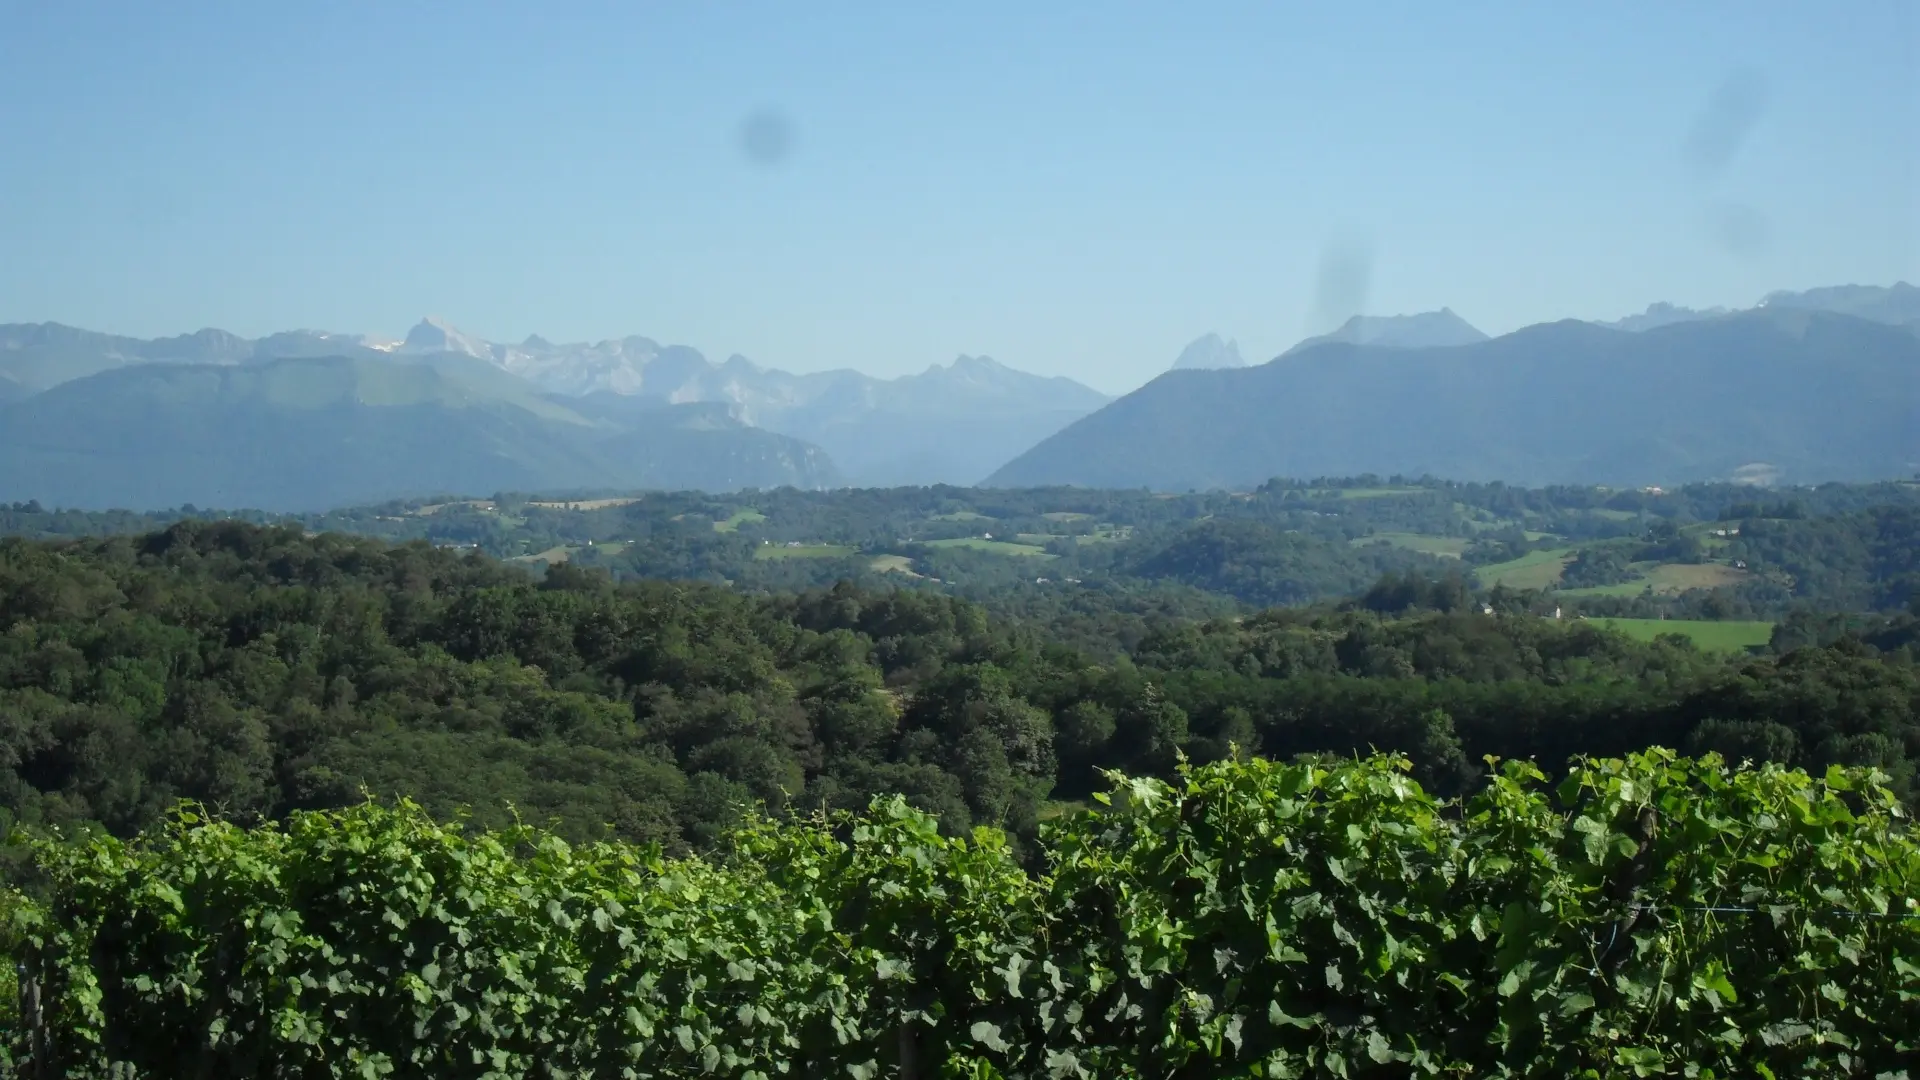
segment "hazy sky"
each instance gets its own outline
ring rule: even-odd
[[[1216,3],[548,3],[272,2],[159,4],[0,0],[0,321],[56,321],[145,336],[217,325],[249,336],[297,326],[398,335],[428,312],[494,340],[601,338],[636,333],[800,371],[847,365],[890,376],[970,353],[1120,391],[1159,372],[1190,338],[1214,329],[1259,361],[1358,307],[1379,315],[1449,306],[1490,333],[1556,317],[1617,317],[1657,300],[1746,306],[1771,289],[1920,279],[1920,17],[1913,2],[1328,4]]]

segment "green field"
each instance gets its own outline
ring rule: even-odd
[[[463,501],[428,504],[414,508],[410,513],[416,516],[430,516],[450,508],[472,509],[479,511],[492,511],[496,509],[495,505],[490,501],[478,500]]]
[[[424,505],[407,512],[412,516],[431,516],[445,512],[468,511],[486,515],[502,529],[515,529],[523,527],[526,523],[525,515],[502,512],[494,502],[483,500],[467,500]]]
[[[529,563],[538,562],[550,565],[567,561],[575,548],[564,546],[557,546],[538,553],[513,557],[507,561]]]
[[[1722,564],[1704,563],[1700,564],[1638,564],[1633,568],[1642,572],[1642,576],[1632,581],[1613,585],[1561,590],[1566,596],[1637,596],[1650,587],[1656,594],[1675,595],[1693,589],[1708,589],[1736,584],[1748,577],[1747,573]]]
[[[535,508],[564,510],[576,512],[591,512],[611,508],[635,504],[642,500],[638,497],[619,497],[585,500],[557,501],[530,501],[527,505]]]
[[[827,544],[808,544],[795,547],[788,547],[781,545],[764,545],[757,549],[754,557],[758,560],[772,560],[798,558],[836,558],[854,555],[857,549],[848,546]]]
[[[1374,487],[1372,488],[1345,488],[1307,489],[1307,494],[1316,497],[1335,497],[1343,499],[1363,499],[1421,494],[1425,489],[1414,487]]]
[[[1090,519],[1092,515],[1075,512],[1049,512],[1041,515],[1043,519],[1055,522],[1070,522]]]
[[[927,520],[931,521],[954,522],[987,521],[997,520],[995,518],[972,511],[959,511],[950,513],[931,516]]]
[[[1619,631],[1637,640],[1650,641],[1663,634],[1684,634],[1703,650],[1735,652],[1769,644],[1774,624],[1766,621],[1729,621],[1604,618],[1591,621]]]
[[[1737,526],[1727,522],[1702,522],[1684,527],[1681,531],[1685,534],[1692,536],[1705,548],[1711,551],[1715,551],[1726,548],[1734,542],[1735,537],[1711,535],[1717,530],[1724,531],[1731,527],[1737,530]]]
[[[912,560],[906,556],[894,555],[882,555],[874,558],[869,565],[873,571],[884,573],[899,573],[912,577],[921,577],[912,569]]]
[[[1652,583],[1646,578],[1638,578],[1631,581],[1609,585],[1557,590],[1557,595],[1572,597],[1625,597],[1638,596],[1647,590]]]
[[[1463,518],[1468,527],[1478,530],[1485,530],[1505,527],[1517,523],[1513,520],[1501,516],[1486,509],[1469,505],[1455,500],[1451,505],[1453,512]]]
[[[1043,548],[1035,545],[969,537],[926,542],[926,546],[934,548],[962,548],[1010,556],[1053,558]]]
[[[1534,551],[1513,560],[1481,567],[1476,572],[1476,577],[1483,586],[1491,587],[1500,583],[1515,589],[1542,589],[1550,587],[1558,582],[1566,565],[1573,558],[1574,548],[1557,548]]]
[[[1353,539],[1350,543],[1358,547],[1377,542],[1384,542],[1395,547],[1438,556],[1458,558],[1462,555],[1469,543],[1468,539],[1404,532],[1378,532],[1371,535]]]
[[[733,532],[738,530],[742,524],[763,522],[767,520],[765,515],[751,508],[744,508],[734,512],[728,519],[713,522],[713,529],[718,532]]]

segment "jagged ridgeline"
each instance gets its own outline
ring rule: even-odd
[[[1920,850],[1894,796],[1872,770],[1740,769],[1656,752],[1578,764],[1557,786],[1530,764],[1510,763],[1463,801],[1437,801],[1409,778],[1407,761],[1379,758],[1332,765],[1222,762],[1163,781],[1117,777],[1093,807],[1044,831],[1040,874],[1025,870],[997,829],[951,838],[897,797],[852,817],[746,824],[712,857],[675,858],[620,843],[575,847],[523,826],[489,834],[438,823],[410,805],[297,816],[280,827],[245,831],[188,811],[133,845],[105,838],[37,845],[38,895],[6,894],[6,946],[22,981],[7,1039],[11,1068],[28,1076],[167,1078],[190,1076],[536,1076],[1261,1077],[1902,1076],[1920,1048]]]

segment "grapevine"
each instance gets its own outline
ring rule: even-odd
[[[27,1077],[878,1077],[1890,1077],[1907,1075],[1920,1025],[1920,849],[1882,775],[1838,766],[1821,775],[1654,752],[1579,763],[1556,784],[1529,762],[1495,763],[1483,789],[1454,802],[1426,793],[1403,758],[1286,764],[1253,759],[1182,769],[1173,782],[1113,775],[1092,808],[1047,826],[1037,872],[993,829],[953,838],[897,797],[857,814],[750,822],[715,855],[672,859],[656,848],[613,843],[574,846],[530,826],[489,831],[434,819],[412,803],[309,813],[249,830],[182,807],[165,826],[132,843],[101,836],[33,842],[43,890],[4,898],[5,944],[20,974],[5,1053]]]

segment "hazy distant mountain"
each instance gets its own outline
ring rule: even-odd
[[[150,341],[83,330],[54,323],[0,325],[0,375],[30,390],[42,390],[66,381],[126,365],[165,362],[221,363],[238,361],[250,352],[251,344],[217,330]]]
[[[25,397],[34,392],[8,375],[0,374],[0,403],[3,403]]]
[[[0,378],[7,378],[31,390],[42,390],[103,371],[137,364],[160,363],[230,364],[292,356],[338,355],[364,350],[364,337],[297,330],[253,341],[214,328],[190,334],[149,340],[89,331],[53,323],[0,325]]]
[[[1817,288],[1801,292],[1775,292],[1762,299],[1760,306],[1773,309],[1800,309],[1830,311],[1897,325],[1908,325],[1920,320],[1920,288],[1904,282],[1897,282],[1889,287],[1850,285]]]
[[[495,347],[488,342],[465,334],[440,320],[428,317],[411,329],[404,340],[395,351],[412,354],[458,353],[489,360],[495,359]]]
[[[1911,326],[1920,322],[1920,289],[1903,281],[1887,287],[1851,285],[1817,288],[1800,292],[1780,291],[1769,294],[1751,309],[1827,311],[1894,325]],[[1596,325],[1637,332],[1677,323],[1717,318],[1732,313],[1727,307],[1693,309],[1662,302],[1650,305],[1644,313],[1612,321],[1595,321]]]
[[[662,403],[723,402],[741,422],[815,443],[825,449],[849,483],[862,486],[972,484],[1035,443],[1111,399],[1071,379],[1037,376],[1013,370],[988,359],[962,356],[950,365],[933,365],[922,373],[888,380],[845,369],[802,375],[761,367],[738,355],[716,364],[688,346],[664,346],[642,336],[595,343],[555,344],[535,336],[517,345],[491,344],[429,319],[412,329],[400,352],[447,350],[482,357],[552,392],[577,396],[607,391]]]
[[[375,359],[392,350],[383,348],[368,336],[307,330],[277,332],[255,341],[249,361],[264,361],[289,358],[343,356]]]
[[[1333,343],[1242,371],[1169,372],[1030,450],[988,479],[993,486],[1081,485],[1093,487],[1244,488],[1274,477],[1403,473],[1519,483],[1663,484],[1733,475],[1744,466],[1768,464],[1790,483],[1911,475],[1920,459],[1920,339],[1902,329],[1827,312],[1764,310],[1628,333],[1573,321],[1535,326],[1487,342],[1451,348],[1403,349]]]
[[[850,482],[865,485],[974,483],[1021,451],[1112,399],[1072,380],[1028,375],[983,358],[965,358],[891,381],[847,370],[800,375],[760,367],[740,356],[714,364],[695,349],[634,337],[596,343],[556,344],[534,335],[516,346],[489,342],[436,319],[424,319],[398,343],[320,331],[289,331],[252,341],[216,330],[152,341],[84,331],[55,324],[0,326],[0,378],[33,392],[106,371],[147,363],[255,364],[288,358],[342,356],[365,361],[455,354],[481,359],[548,392],[574,396],[605,392],[636,396],[654,404],[723,403],[738,422],[825,446]],[[0,402],[21,394],[0,386]]]
[[[150,508],[186,504],[280,510],[316,509],[413,495],[602,487],[730,490],[745,487],[832,487],[838,478],[824,452],[796,440],[747,427],[709,408],[662,406],[620,419],[585,414],[547,397],[522,379],[466,355],[446,353],[395,358],[372,352],[370,356],[266,359],[239,364],[137,364],[100,372],[0,407],[0,501],[31,499],[62,506]]]
[[[934,365],[917,374],[883,381],[848,371],[795,377],[788,401],[745,405],[743,415],[762,426],[807,440],[826,449],[849,482],[857,486],[885,486],[976,483],[1016,455],[1112,399],[1068,378],[1038,376],[1014,370],[985,357],[960,357],[948,365]]]
[[[1688,322],[1719,317],[1730,313],[1729,309],[1722,307],[1699,309],[1681,307],[1665,302],[1650,304],[1643,313],[1628,316],[1612,321],[1595,321],[1595,325],[1631,332],[1638,332],[1682,322]]]
[[[1238,348],[1237,341],[1224,341],[1215,333],[1209,333],[1188,344],[1169,370],[1200,370],[1240,368],[1246,366]]]
[[[1281,355],[1290,355],[1322,344],[1339,343],[1404,348],[1440,347],[1471,344],[1487,340],[1487,336],[1448,308],[1439,311],[1397,316],[1353,316],[1338,329],[1330,333],[1304,339]]]

